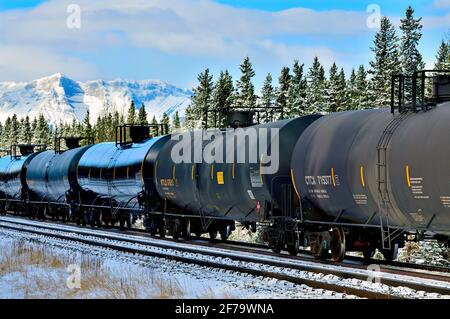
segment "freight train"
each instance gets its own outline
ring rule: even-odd
[[[210,239],[227,240],[237,222],[254,232],[260,226],[264,239],[275,253],[286,249],[291,255],[297,254],[300,246],[310,247],[313,256],[341,261],[347,251],[359,251],[370,259],[377,248],[388,260],[395,259],[399,248],[407,241],[431,237],[448,244],[450,233],[450,168],[447,164],[450,148],[447,138],[450,134],[450,71],[419,71],[410,76],[393,77],[391,109],[356,110],[325,115],[313,115],[261,124],[252,124],[255,111],[229,111],[225,113],[230,128],[169,135],[165,125],[124,125],[116,127],[116,141],[80,146],[81,137],[56,138],[54,150],[44,150],[42,145],[12,145],[10,154],[0,158],[0,213],[11,212],[38,219],[51,218],[96,227],[118,225],[130,228],[139,218],[152,235],[189,239],[193,235],[209,234]],[[66,145],[65,151],[60,145],[63,139]]]

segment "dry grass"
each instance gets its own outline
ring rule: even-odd
[[[64,253],[58,252],[46,245],[17,240],[8,245],[0,245],[2,252],[0,259],[0,279],[8,274],[12,279],[7,286],[14,292],[14,296],[20,296],[24,298],[105,298],[124,299],[147,298],[182,298],[186,296],[186,289],[176,280],[161,277],[150,269],[145,267],[135,267],[131,268],[125,264],[120,264],[115,267],[106,266],[102,258],[92,255],[68,251]],[[69,289],[66,283],[68,276],[67,267],[72,264],[80,265],[81,272],[81,289]],[[204,295],[210,295],[211,291],[205,290]]]

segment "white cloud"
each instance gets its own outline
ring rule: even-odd
[[[434,0],[433,5],[434,7],[439,8],[450,8],[450,0]]]
[[[5,74],[14,75],[14,66],[20,76],[29,79],[48,66],[47,74],[58,67],[76,74],[87,73],[96,73],[91,66],[78,59],[66,58],[67,52],[76,53],[93,53],[110,47],[155,49],[161,52],[206,57],[223,58],[247,55],[273,59],[272,63],[291,63],[293,56],[309,62],[316,53],[326,63],[335,59],[339,62],[340,53],[324,45],[337,38],[348,39],[362,35],[372,36],[373,31],[365,25],[368,14],[364,11],[344,11],[340,10],[320,11],[298,8],[275,12],[237,8],[223,5],[207,0],[78,0],[74,1],[81,7],[81,29],[70,29],[66,27],[67,7],[74,0],[51,0],[33,9],[0,12],[0,43],[9,48],[7,53],[9,61],[18,60],[27,62],[22,47],[27,47],[26,51],[43,63],[25,63],[29,68],[16,64],[7,64],[0,61],[0,66],[9,70]],[[441,17],[424,17],[425,28],[434,28],[450,25],[448,15]],[[297,45],[298,41],[288,42],[286,36],[302,38],[319,38],[323,40],[323,45]],[[445,3],[449,0],[438,0],[436,2]],[[14,49],[18,50],[15,58]]]
[[[81,79],[96,77],[98,74],[95,67],[79,59],[57,54],[52,50],[46,49],[41,47],[13,45],[0,45],[0,80],[22,81],[46,76],[52,73],[61,72],[70,76]]]

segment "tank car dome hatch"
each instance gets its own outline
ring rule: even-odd
[[[450,101],[450,74],[439,74],[433,77],[433,99],[434,99],[439,102],[448,101]]]
[[[227,112],[226,120],[227,126],[233,128],[244,127],[248,127],[254,124],[253,122],[253,118],[256,112],[248,111],[233,110]]]

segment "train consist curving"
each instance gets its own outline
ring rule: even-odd
[[[447,164],[450,148],[447,138],[450,134],[450,72],[435,71],[430,78],[427,71],[420,71],[410,77],[400,76],[392,80],[392,108],[342,112],[323,116],[315,115],[257,125],[236,125],[240,121],[229,120],[246,135],[255,132],[256,140],[238,140],[232,148],[223,146],[220,152],[233,161],[202,161],[176,162],[172,153],[178,141],[166,132],[164,126],[142,126],[126,125],[116,128],[116,142],[93,144],[80,147],[78,138],[65,138],[68,150],[60,150],[60,139],[55,140],[55,151],[45,151],[34,145],[13,145],[10,155],[0,158],[0,175],[1,213],[11,211],[34,218],[49,218],[75,221],[79,224],[97,226],[118,224],[129,227],[139,218],[143,218],[145,227],[154,235],[189,238],[191,234],[200,235],[206,233],[214,240],[218,235],[225,241],[234,229],[236,221],[254,231],[261,226],[263,230],[263,237],[276,253],[285,249],[291,254],[297,254],[300,246],[310,246],[313,256],[343,260],[346,251],[360,251],[369,259],[378,248],[387,259],[395,259],[399,248],[408,240],[420,240],[426,237],[433,237],[448,244],[450,233],[450,168]],[[276,147],[279,157],[276,171],[264,173],[263,154],[275,153],[274,134],[280,143]],[[255,162],[236,160],[236,150],[258,155]],[[192,141],[192,151],[197,147],[203,152],[209,147],[205,142],[195,146],[195,131],[186,134]],[[425,88],[432,88],[433,98],[425,99]],[[412,92],[404,93],[406,81],[411,82]],[[163,134],[159,137],[151,137],[150,131],[156,129]],[[215,130],[216,135],[225,136],[230,130]],[[270,138],[260,132],[272,130]]]

